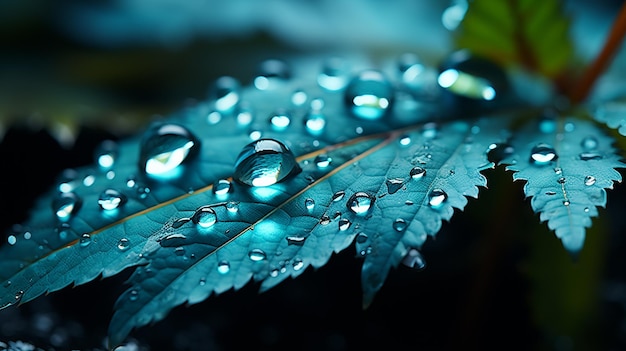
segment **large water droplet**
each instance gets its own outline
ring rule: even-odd
[[[235,164],[234,178],[238,181],[246,185],[258,187],[271,185],[281,181],[290,175],[297,173],[301,170],[297,163],[293,154],[284,144],[277,140],[273,139],[260,139],[245,146],[239,155]]]
[[[323,62],[322,70],[317,79],[318,84],[323,88],[330,91],[335,91],[343,89],[347,85],[349,77],[349,67],[347,61],[340,57],[332,57]]]
[[[531,153],[531,157],[530,155],[531,162],[537,165],[544,165],[556,160],[558,157],[555,150],[551,145],[545,143],[541,143],[532,148]]]
[[[232,185],[230,181],[226,179],[221,179],[217,181],[213,184],[213,185],[212,191],[217,197],[221,199],[226,198],[228,194],[232,191]]]
[[[82,205],[82,201],[75,193],[71,192],[61,193],[53,200],[52,204],[53,210],[57,217],[61,221],[68,221],[72,216],[76,214]]]
[[[230,113],[236,106],[239,101],[240,95],[240,84],[238,80],[229,76],[223,76],[218,78],[211,87],[209,93],[209,98],[213,100],[215,105],[216,110],[222,113]]]
[[[447,193],[441,189],[434,189],[432,190],[431,190],[428,196],[428,202],[431,207],[437,209],[442,207],[444,203],[447,199]]]
[[[189,158],[196,154],[199,147],[199,142],[195,136],[187,129],[181,125],[168,123],[152,126],[144,135],[141,142],[140,161],[140,165],[145,172],[150,176],[165,177],[171,177],[179,175],[177,171],[182,163]]]
[[[104,210],[108,211],[117,209],[121,206],[125,204],[127,200],[126,196],[114,189],[107,189],[101,193],[98,200],[98,205]]]
[[[259,249],[253,249],[249,251],[248,256],[252,261],[261,261],[266,259],[266,254],[263,250]]]
[[[192,221],[202,228],[208,228],[214,225],[217,221],[217,217],[215,211],[212,207],[208,206],[198,208],[192,217]]]
[[[364,70],[351,80],[345,91],[344,99],[347,106],[354,116],[360,118],[369,120],[378,119],[384,116],[391,107],[393,102],[394,90],[392,86],[383,74],[376,70]]]
[[[347,203],[347,208],[357,215],[364,215],[368,213],[372,207],[374,201],[374,197],[364,192],[355,192],[349,199]]]
[[[105,140],[96,148],[95,155],[96,162],[101,169],[106,170],[110,169],[114,165],[118,155],[118,147],[117,143],[111,140]]]
[[[423,257],[420,252],[416,249],[412,248],[408,252],[404,258],[403,257],[402,264],[403,264],[408,267],[420,270],[424,269],[426,267],[426,263]]]
[[[411,169],[409,173],[411,178],[415,180],[417,180],[421,179],[425,176],[426,172],[426,171],[424,168],[417,166]]]
[[[228,261],[224,260],[223,260],[219,262],[217,266],[217,271],[221,274],[227,274],[230,270],[230,264]]]
[[[257,89],[262,90],[274,89],[280,86],[291,77],[291,68],[286,62],[276,59],[271,59],[263,61],[259,66],[258,74],[253,83]]]

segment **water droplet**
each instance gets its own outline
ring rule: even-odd
[[[264,61],[259,65],[258,74],[253,83],[256,88],[260,90],[276,89],[291,78],[291,68],[286,62],[276,59],[270,59]]]
[[[234,178],[244,184],[257,187],[268,186],[284,180],[288,176],[299,172],[300,168],[297,163],[293,154],[284,144],[277,140],[273,139],[260,139],[245,146],[239,155],[235,164],[235,169]]]
[[[405,53],[400,55],[397,61],[398,72],[401,80],[404,84],[412,86],[417,86],[422,85],[422,79],[420,79],[425,69],[419,58],[416,54],[412,53]]]
[[[531,157],[530,155],[531,162],[537,165],[544,165],[556,160],[558,157],[555,150],[551,145],[544,143],[540,143],[532,148],[531,153]]]
[[[224,260],[223,260],[219,262],[217,266],[217,271],[221,274],[227,274],[230,270],[230,264],[228,261]]]
[[[238,109],[238,111],[236,117],[236,121],[238,126],[241,127],[246,127],[250,125],[253,121],[254,119],[254,114],[252,108],[247,104],[241,103]]]
[[[343,231],[348,230],[352,223],[347,219],[345,218],[341,218],[338,223],[338,227],[340,231]]]
[[[129,300],[132,301],[137,301],[139,297],[139,292],[135,289],[134,289],[129,292]]]
[[[560,184],[564,184],[566,182],[566,178],[565,177],[561,177],[557,179],[557,182]]]
[[[207,114],[207,121],[210,125],[214,125],[218,123],[222,120],[222,115],[220,112],[216,111],[212,111]]]
[[[590,208],[589,207],[585,207],[584,210],[585,213],[589,213],[590,212]]]
[[[249,251],[248,256],[252,261],[261,261],[266,259],[266,254],[263,250],[259,249],[253,249]]]
[[[394,221],[393,226],[394,230],[395,230],[398,232],[403,232],[407,227],[407,223],[404,219],[400,218],[398,218]]]
[[[232,190],[232,185],[230,181],[226,179],[220,179],[213,184],[213,188],[212,190],[215,195],[219,198],[222,199],[226,197]]]
[[[318,84],[323,88],[330,91],[337,91],[343,89],[347,85],[349,77],[349,67],[346,60],[340,57],[331,57],[323,62],[322,70],[317,79]]]
[[[423,257],[420,252],[416,249],[413,248],[408,251],[407,255],[403,258],[402,262],[405,266],[416,269],[421,270],[425,268],[426,267],[426,263]]]
[[[437,124],[433,122],[430,122],[423,125],[421,131],[423,137],[427,139],[432,139],[436,137],[437,136],[438,128]]]
[[[76,214],[82,205],[82,201],[75,193],[71,192],[67,192],[65,193],[61,193],[54,199],[52,204],[54,212],[60,221],[68,221],[72,216]]]
[[[591,186],[595,184],[596,182],[596,178],[593,176],[590,175],[586,176],[584,180],[584,184],[587,186]]]
[[[101,169],[106,170],[110,169],[114,165],[118,155],[118,147],[117,143],[111,140],[105,140],[96,148],[95,155],[96,162]]]
[[[556,195],[556,192],[552,191],[546,191],[545,194],[549,196],[553,196]]]
[[[363,233],[358,233],[356,237],[356,242],[360,244],[365,243],[369,238],[367,234]]]
[[[538,126],[540,131],[545,134],[551,134],[555,132],[557,124],[556,121],[557,116],[556,112],[551,109],[546,109],[542,114],[539,120]]]
[[[345,195],[345,191],[337,191],[337,192],[333,194],[332,199],[333,202],[337,202],[342,200],[343,199]]]
[[[599,160],[603,158],[604,157],[600,154],[592,151],[593,152],[584,152],[580,154],[579,155],[580,160],[586,161],[593,160]]]
[[[404,180],[400,178],[394,178],[392,179],[388,179],[387,178],[386,183],[388,194],[393,194],[400,190],[404,184]]]
[[[185,248],[183,247],[176,247],[174,250],[174,254],[177,256],[184,256],[185,254]]]
[[[15,245],[17,241],[17,240],[16,236],[12,235],[9,235],[7,239],[8,244],[11,245]]]
[[[310,111],[305,117],[304,121],[306,129],[311,135],[317,136],[321,135],[325,128],[326,124],[326,118],[324,114],[319,111]]]
[[[173,177],[179,175],[180,168],[179,167],[184,161],[196,154],[199,147],[199,142],[196,138],[189,130],[182,126],[177,124],[166,123],[152,126],[144,135],[141,142],[140,160],[140,164],[144,171],[150,176],[163,177]]]
[[[202,228],[208,228],[214,225],[217,221],[217,217],[215,212],[213,208],[209,206],[206,206],[198,208],[192,218],[192,221]]]
[[[431,190],[428,196],[428,202],[431,207],[437,209],[437,208],[441,208],[444,203],[447,199],[447,195],[446,192],[441,189],[434,189],[432,190]]]
[[[276,131],[281,131],[286,129],[290,125],[291,121],[291,114],[287,110],[283,109],[279,109],[269,117],[269,121],[272,128]]]
[[[586,151],[590,151],[595,150],[598,146],[598,142],[596,138],[592,136],[585,136],[581,141],[581,147]]]
[[[79,240],[79,243],[81,247],[85,247],[91,244],[92,240],[91,235],[88,233],[83,233]]]
[[[418,180],[424,177],[426,173],[426,171],[424,168],[417,166],[411,169],[409,175],[410,173],[410,177],[415,180]]]
[[[94,175],[86,175],[83,179],[83,185],[87,187],[88,187],[92,186],[95,182],[96,178]]]
[[[239,202],[234,201],[230,201],[226,204],[226,208],[229,213],[237,213],[239,209]]]
[[[325,168],[327,167],[331,164],[332,160],[333,159],[325,154],[322,154],[315,157],[314,162],[318,168]]]
[[[564,206],[569,206],[570,205],[570,201],[566,200],[564,200],[563,203]]]
[[[298,271],[304,267],[304,263],[302,259],[300,258],[295,258],[292,264],[294,270]]]
[[[306,198],[304,203],[307,210],[311,211],[313,210],[315,206],[315,202],[314,199],[310,198]]]
[[[288,245],[303,246],[306,239],[306,237],[300,236],[287,236],[286,238]]]
[[[308,98],[307,93],[301,89],[297,89],[292,93],[291,98],[291,102],[294,106],[298,107],[303,106],[306,102]]]
[[[329,216],[325,214],[321,216],[320,220],[320,224],[323,225],[327,225],[329,224],[331,220]]]
[[[359,118],[370,120],[378,119],[384,116],[391,107],[393,100],[393,87],[382,73],[376,70],[364,70],[352,79],[346,88],[344,98],[346,104],[353,115]]]
[[[121,251],[125,251],[129,249],[130,247],[130,242],[128,239],[124,238],[123,238],[118,241],[117,248]]]
[[[513,154],[515,150],[510,144],[506,143],[496,143],[489,145],[487,153],[487,157],[489,161],[497,164],[503,160],[509,157]]]
[[[368,194],[364,192],[357,192],[351,196],[347,203],[347,208],[357,215],[364,215],[368,213],[372,207],[374,200],[374,198]]]
[[[125,204],[127,200],[125,195],[114,189],[107,189],[101,193],[98,200],[98,205],[104,210],[108,211],[117,209],[121,206]]]
[[[411,137],[407,135],[406,135],[399,137],[399,144],[402,146],[407,146],[411,144]]]
[[[73,169],[67,169],[62,172],[60,184],[59,184],[58,188],[60,192],[64,193],[73,191],[77,185],[77,181],[78,173]]]
[[[414,202],[410,200],[406,200],[405,203],[405,205],[410,206],[411,206],[415,203]]]
[[[230,113],[236,106],[240,98],[240,84],[238,80],[229,76],[222,76],[215,81],[211,87],[209,93],[209,98],[213,100],[216,110],[222,113]]]

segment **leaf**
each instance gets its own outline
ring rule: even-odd
[[[454,39],[457,47],[468,49],[475,54],[487,57],[504,66],[521,66],[545,77],[555,78],[564,74],[572,62],[573,48],[569,35],[569,20],[564,14],[562,2],[557,0],[544,1],[538,0],[514,0],[512,1],[470,1],[464,18],[454,33]]]
[[[612,189],[614,182],[621,182],[621,175],[615,169],[626,167],[612,145],[614,140],[605,134],[592,122],[568,117],[555,119],[540,119],[527,124],[517,132],[511,142],[515,152],[502,161],[513,174],[513,180],[525,180],[524,192],[527,197],[531,197],[532,208],[556,235],[568,252],[576,256],[583,247],[586,228],[591,227],[591,218],[599,215],[596,207],[606,207],[606,189]]]
[[[598,102],[589,108],[591,114],[596,121],[606,124],[610,129],[616,129],[621,135],[626,136],[626,101],[620,100],[608,101]]]
[[[434,86],[435,74],[426,74],[424,83],[414,87],[403,82],[392,64],[379,71],[359,62],[332,81],[350,85],[339,90],[318,81],[317,69],[312,64],[293,67],[272,59],[263,65],[272,71],[245,88],[227,75],[216,81],[211,99],[154,122],[143,135],[100,147],[95,165],[69,171],[59,179],[59,186],[40,199],[33,210],[32,218],[9,236],[9,245],[0,246],[0,307],[25,302],[72,284],[84,284],[100,276],[109,277],[131,267],[137,267],[128,281],[132,286],[119,298],[109,332],[111,345],[119,345],[132,329],[162,319],[175,305],[200,303],[211,294],[240,288],[252,280],[260,282],[261,292],[290,277],[298,277],[308,266],[319,267],[326,264],[333,252],[344,250],[356,239],[359,256],[364,258],[363,274],[364,306],[368,306],[392,267],[396,267],[405,256],[414,261],[428,235],[434,236],[456,210],[465,208],[467,196],[478,197],[478,187],[487,185],[481,171],[494,165],[487,158],[488,145],[503,141],[508,118],[449,121],[433,113],[441,109],[441,102],[432,91],[424,98],[423,86]],[[284,144],[288,151],[254,162],[240,159],[240,151],[268,138],[276,145]],[[245,182],[279,168],[275,185],[251,186]],[[353,105],[356,97],[370,100],[365,105]],[[292,67],[298,79],[287,79]]]

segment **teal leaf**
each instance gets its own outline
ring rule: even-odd
[[[626,136],[626,101],[622,100],[610,100],[612,101],[607,101],[595,103],[590,109],[590,113],[596,121],[606,124],[609,128],[617,130],[621,135]]]
[[[516,133],[510,143],[515,151],[501,163],[507,164],[506,169],[513,172],[513,180],[525,180],[524,192],[527,197],[531,197],[531,207],[557,236],[567,251],[576,256],[583,247],[586,230],[592,223],[591,218],[598,216],[598,207],[605,207],[607,200],[606,189],[612,189],[615,182],[621,182],[621,174],[615,169],[626,167],[613,146],[614,140],[608,136],[593,122],[568,117],[553,119],[548,118],[533,120]]]

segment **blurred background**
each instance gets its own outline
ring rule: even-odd
[[[119,139],[137,132],[157,115],[167,115],[193,101],[205,99],[211,82],[227,74],[249,85],[260,62],[268,58],[295,60],[355,53],[376,60],[414,51],[427,64],[436,65],[455,48],[448,27],[455,17],[441,17],[458,1],[372,0],[224,0],[56,0],[0,1],[0,146],[1,174],[0,229],[4,233],[14,224],[24,221],[35,198],[51,186],[61,170],[91,163],[94,148],[104,139]],[[624,238],[626,193],[621,184],[608,194],[608,205],[589,231],[586,246],[576,262],[532,212],[520,184],[511,182],[509,174],[500,169],[485,172],[490,180],[489,189],[482,189],[480,201],[472,199],[464,213],[457,213],[423,252],[429,266],[421,272],[402,267],[392,272],[369,310],[361,310],[360,262],[350,248],[332,258],[329,264],[259,295],[255,284],[214,297],[198,305],[177,308],[163,322],[134,332],[128,350],[236,350],[253,347],[258,350],[331,350],[384,349],[450,350],[467,349],[546,350],[626,350],[626,242]],[[23,341],[45,350],[101,350],[115,299],[125,288],[123,283],[128,274],[56,292],[19,307],[0,311],[0,349],[11,341]],[[572,21],[571,31],[578,57],[587,62],[599,52],[621,1],[576,1],[563,3]],[[597,94],[623,89],[626,73],[624,49],[606,77],[598,83]]]

